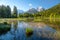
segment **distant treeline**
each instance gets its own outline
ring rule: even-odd
[[[29,18],[29,17],[34,18],[39,18],[37,17],[44,18],[49,18],[54,17],[52,18],[59,17],[60,17],[60,4],[58,4],[54,6],[53,7],[43,11],[35,13],[26,13],[28,12],[23,13],[19,13],[19,16],[18,14],[17,7],[14,6],[13,11],[10,10],[12,9],[8,6],[3,6],[5,5],[0,6],[0,18],[18,18],[16,17],[22,18],[26,18],[24,17]]]
[[[1,6],[0,7],[0,18],[17,18],[17,8],[14,6],[13,12],[12,12],[10,7],[9,6],[5,6],[3,5]]]

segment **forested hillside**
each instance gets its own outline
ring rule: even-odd
[[[60,14],[60,4],[56,5],[46,10],[39,13],[42,17],[44,16],[45,17],[54,16],[52,15],[59,16]]]

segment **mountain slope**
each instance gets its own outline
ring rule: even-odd
[[[42,15],[46,17],[49,17],[52,13],[52,15],[57,14],[55,15],[60,15],[60,4],[58,4],[54,6],[53,7],[41,12],[39,13]]]
[[[22,10],[18,10],[18,13],[24,13],[24,11]]]
[[[56,5],[51,8],[47,10],[54,13],[59,13],[60,11],[60,4]]]
[[[28,10],[27,13],[37,13],[37,10],[34,8],[32,8]]]

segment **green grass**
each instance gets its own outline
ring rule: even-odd
[[[26,32],[34,31],[32,29],[32,28],[26,28]]]
[[[27,22],[33,22],[31,21],[36,22],[43,22],[47,24],[48,25],[57,25],[58,26],[57,29],[58,27],[60,30],[59,25],[60,27],[60,16],[56,16],[54,20],[54,17],[51,17],[51,20],[50,17],[41,17],[43,18],[37,17],[32,18],[34,19],[26,18],[3,18],[5,19],[1,18],[0,21],[2,23],[6,21],[6,22],[13,21],[17,21],[15,20],[20,21],[22,21],[20,20]],[[55,27],[52,28],[57,28]]]
[[[33,31],[32,28],[26,28],[26,36],[29,37],[33,35]]]

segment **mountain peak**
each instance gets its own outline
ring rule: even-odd
[[[44,8],[39,6],[37,9],[38,12],[40,12],[44,10]]]
[[[34,8],[32,8],[28,10],[27,13],[36,13],[38,11]]]

